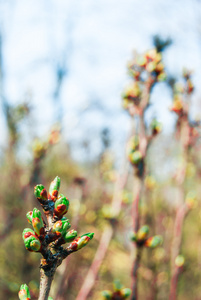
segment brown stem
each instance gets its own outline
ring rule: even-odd
[[[175,260],[178,255],[179,255],[180,251],[181,244],[182,240],[182,233],[184,220],[189,210],[188,206],[184,203],[177,211],[176,216],[174,228],[173,237],[171,258],[171,272],[172,274],[170,286],[170,295],[169,300],[176,299],[176,298],[172,298],[172,295],[174,295],[174,297],[176,297],[176,293],[178,280],[179,273],[178,272],[178,268],[179,267],[175,266]]]
[[[170,292],[169,300],[176,300],[177,292],[177,287],[179,275],[181,272],[181,268],[177,267],[175,267],[175,270],[173,275],[171,279],[171,283]]]
[[[137,232],[139,228],[140,215],[139,212],[139,203],[143,186],[143,178],[136,177],[136,180],[134,180],[134,200],[132,206],[132,210],[133,228],[134,232]]]
[[[143,184],[143,178],[136,178],[136,184],[134,181],[134,199],[132,207],[132,211],[133,225],[134,232],[137,232],[139,228],[140,217],[139,208],[139,203],[141,195]],[[135,256],[133,264],[132,275],[132,294],[131,299],[133,300],[137,300],[138,298],[137,288],[138,276],[138,269],[140,262],[141,257],[141,253],[142,249],[135,243]]]
[[[41,267],[40,274],[40,289],[39,296],[38,300],[48,300],[48,298],[51,286],[52,280],[53,280],[54,272],[49,273],[51,274],[46,273]]]
[[[132,291],[131,300],[137,300],[138,298],[138,289],[137,291],[138,283],[138,270],[140,262],[142,249],[140,246],[139,248],[136,244],[136,253],[133,265],[132,276]]]

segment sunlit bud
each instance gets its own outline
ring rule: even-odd
[[[164,69],[164,64],[161,62],[157,64],[155,68],[155,71],[158,73],[156,74],[160,74]]]
[[[38,235],[43,234],[44,230],[44,224],[42,219],[41,212],[36,208],[33,209],[32,220],[32,225],[36,234]]]
[[[69,205],[69,201],[65,196],[61,194],[56,201],[55,204],[54,212],[57,217],[60,217],[64,215],[68,210]]]
[[[157,80],[161,82],[161,81],[165,81],[167,78],[167,74],[164,72],[162,72],[158,74],[157,79]]]
[[[60,186],[60,179],[57,175],[54,180],[51,182],[49,190],[49,195],[51,198],[51,200],[56,201],[58,194]]]
[[[20,288],[20,290],[18,294],[20,300],[30,300],[31,298],[28,286],[26,284],[22,284]]]
[[[103,295],[104,299],[108,300],[112,299],[112,292],[107,290],[106,290],[102,292],[102,297]]]
[[[41,184],[37,185],[34,187],[34,194],[39,201],[43,200],[41,201],[43,201],[47,200],[47,192],[43,185]]]
[[[126,148],[126,152],[129,157],[130,152],[131,153],[133,153],[133,151],[137,150],[137,148],[139,145],[139,140],[138,136],[135,135],[131,137],[128,142]]]
[[[94,233],[88,233],[86,234],[85,234],[73,241],[68,248],[68,250],[76,251],[82,248],[87,245],[92,238],[93,238]]]
[[[169,109],[175,112],[176,113],[180,113],[183,109],[183,104],[182,100],[178,99],[174,100],[172,107]]]
[[[77,231],[73,229],[69,231],[69,233],[68,231],[64,237],[65,242],[72,242],[77,236]]]
[[[129,156],[131,163],[135,165],[139,163],[142,159],[142,155],[140,151],[138,150],[135,151],[129,155]]]
[[[32,224],[32,217],[33,213],[34,212],[30,211],[26,214],[28,222],[31,224]]]
[[[143,241],[147,238],[149,231],[149,226],[147,225],[142,226],[138,231],[137,234],[137,240],[138,242]]]
[[[178,267],[182,267],[184,265],[185,261],[185,259],[183,255],[178,255],[175,260],[175,265]]]
[[[32,146],[34,158],[37,159],[44,157],[45,154],[47,150],[47,143],[40,141],[39,139],[35,139],[33,143],[33,146]]]
[[[130,235],[130,236],[131,241],[135,241],[133,242],[137,241],[137,234],[134,232],[133,231]]]
[[[35,236],[35,232],[33,230],[29,228],[25,228],[23,231],[22,235],[23,239],[29,238],[31,236]]]
[[[152,248],[156,248],[156,247],[161,245],[162,243],[162,237],[158,235],[151,237],[146,240],[145,245],[147,247]]]
[[[144,67],[146,65],[147,61],[146,57],[141,55],[140,54],[137,58],[136,63],[137,61],[137,63],[140,67]]]
[[[52,232],[54,232],[58,234],[59,232],[63,237],[66,233],[66,232],[71,226],[69,222],[69,220],[64,217],[63,218],[55,223],[54,224],[52,230]]]
[[[121,288],[120,294],[121,292],[121,296],[124,298],[122,299],[125,299],[131,295],[131,289],[127,288],[123,288],[122,290]]]
[[[36,252],[40,251],[41,245],[41,244],[38,238],[30,232],[30,235],[28,236],[29,233],[27,231],[24,235],[23,233],[23,238],[25,246],[27,250]]]
[[[160,131],[161,133],[162,126],[160,122],[159,122],[155,119],[153,119],[150,125],[152,132],[153,135],[155,135],[159,133]]]
[[[153,61],[149,62],[146,66],[146,70],[151,73],[152,72],[154,71],[156,67],[156,63]]]
[[[49,300],[53,300],[53,298],[49,296],[48,299]]]

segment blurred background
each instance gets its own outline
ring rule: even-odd
[[[180,78],[184,67],[193,71],[192,79],[195,86],[190,111],[191,121],[199,121],[201,117],[201,20],[201,0],[171,0],[167,1],[155,0],[145,1],[129,0],[125,1],[103,0],[39,0],[0,0],[0,96],[1,100],[0,113],[0,189],[0,237],[1,241],[0,258],[0,299],[16,299],[20,284],[26,282],[32,288],[33,297],[38,294],[39,271],[39,255],[25,251],[21,235],[23,228],[27,226],[25,213],[37,205],[33,195],[33,187],[40,182],[48,187],[51,180],[57,175],[61,177],[61,192],[70,198],[71,204],[68,216],[79,230],[80,234],[90,231],[95,232],[95,238],[86,251],[75,255],[68,264],[75,267],[77,274],[67,274],[68,280],[62,295],[58,296],[65,268],[61,266],[52,293],[54,299],[75,299],[98,246],[98,241],[105,225],[107,212],[107,205],[111,202],[115,180],[124,160],[125,144],[130,131],[130,118],[127,112],[123,110],[121,96],[123,90],[130,81],[127,72],[127,62],[133,58],[135,51],[142,53],[154,46],[153,38],[156,34],[165,39],[171,39],[172,43],[164,52],[163,59],[167,74],[175,78]],[[175,170],[180,163],[178,146],[174,136],[175,126],[177,118],[169,109],[172,103],[172,91],[165,81],[155,87],[151,95],[150,106],[145,115],[147,127],[155,116],[161,122],[164,129],[151,148],[147,159],[150,171],[158,182],[154,187],[153,197],[161,224],[170,231],[173,227],[174,213],[174,199],[177,189],[172,182]],[[132,197],[132,184],[130,180],[124,193],[125,214],[121,215],[121,220],[93,290],[88,299],[101,299],[100,292],[105,289],[110,288],[113,280],[118,277],[126,287],[130,287],[130,262],[132,249],[128,236],[131,221],[129,217],[129,207]],[[200,217],[192,211],[190,224],[186,229],[185,249],[189,264],[180,282],[179,299],[201,299],[200,270],[201,260]],[[163,257],[169,252],[167,244],[166,250],[159,252],[156,259],[159,266],[158,299],[167,299],[169,274],[168,267],[169,261]],[[199,193],[200,158],[197,150],[197,170],[191,163],[189,187]],[[141,274],[148,292],[149,272],[143,269]],[[144,260],[149,260],[146,253]],[[191,244],[188,238],[191,234]]]

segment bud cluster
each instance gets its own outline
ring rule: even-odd
[[[131,294],[131,290],[128,288],[124,288],[120,282],[118,281],[120,280],[116,280],[114,283],[114,291],[112,292],[108,290],[103,291],[102,294],[103,298],[107,300],[120,300],[127,299]]]
[[[159,122],[158,122],[156,118],[154,118],[151,123],[150,125],[152,133],[152,136],[154,136],[161,132],[162,128],[162,124]]]
[[[130,75],[134,81],[124,92],[122,96],[123,100],[123,107],[128,110],[132,107],[136,108],[135,109],[135,113],[139,114],[141,110],[141,100],[143,92],[144,85],[149,82],[150,90],[156,82],[166,80],[166,74],[164,70],[164,65],[162,62],[162,55],[155,47],[144,54],[144,55],[136,55],[135,59],[128,64],[128,70]]]
[[[69,231],[71,226],[68,219],[63,215],[67,213],[69,206],[69,200],[62,194],[59,195],[60,182],[60,178],[57,176],[50,184],[49,192],[47,192],[43,185],[40,184],[34,187],[34,194],[41,205],[45,214],[47,217],[47,226],[40,211],[36,208],[26,214],[28,222],[32,225],[33,229],[25,228],[22,235],[26,249],[32,252],[40,252],[44,258],[42,261],[41,268],[47,269],[55,268],[71,253],[76,251],[86,246],[93,237],[94,233],[87,233],[77,238],[77,231],[73,229]],[[19,295],[21,300],[30,299],[27,285],[22,285]],[[71,243],[66,249],[60,246],[66,243]]]
[[[161,245],[162,243],[162,238],[160,235],[156,235],[148,238],[149,230],[149,226],[147,225],[145,225],[141,227],[137,232],[133,232],[130,237],[132,241],[136,242],[136,243],[139,247],[144,246],[150,248],[155,248]]]
[[[178,82],[173,85],[173,103],[171,107],[170,106],[170,110],[175,112],[180,117],[187,113],[188,107],[188,106],[185,100],[185,96],[191,95],[194,90],[194,86],[191,79],[191,72],[184,70],[183,75],[184,83],[178,83]]]
[[[33,155],[33,156],[35,160],[38,160],[43,159],[51,145],[54,145],[58,143],[60,139],[60,127],[57,125],[55,125],[52,129],[49,135],[47,140],[43,141],[38,138],[35,139],[32,145]]]
[[[142,154],[139,148],[139,140],[138,136],[135,135],[130,138],[127,145],[127,154],[128,158],[132,165],[136,166],[140,164],[142,162],[143,158]]]

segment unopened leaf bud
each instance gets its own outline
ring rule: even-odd
[[[43,185],[41,184],[37,185],[34,187],[34,193],[35,197],[40,201],[38,202],[45,201],[48,199],[47,192]]]
[[[136,240],[137,242],[137,234],[135,232],[131,232],[133,233],[130,233],[130,240],[135,242]]]
[[[61,194],[56,201],[55,204],[54,212],[57,217],[60,217],[64,215],[68,210],[69,205],[69,201],[65,196]]]
[[[32,225],[34,229],[36,234],[39,235],[43,234],[44,230],[44,224],[42,218],[41,212],[36,208],[33,209],[32,220]]]
[[[147,238],[149,231],[149,226],[147,225],[142,226],[138,231],[137,234],[137,242],[141,242],[145,240]]]
[[[88,233],[86,234],[85,234],[79,237],[71,243],[69,247],[68,246],[68,250],[72,250],[73,252],[78,250],[82,248],[88,244],[89,242],[93,237],[94,233]]]
[[[131,163],[135,165],[137,165],[142,159],[142,153],[138,150],[135,151],[129,155]]]
[[[72,242],[77,236],[77,231],[73,229],[71,230],[69,232],[68,231],[64,237],[65,241],[66,242]]]
[[[31,230],[28,232],[24,233],[25,229],[23,232],[23,238],[25,246],[27,250],[36,252],[40,251],[41,247],[41,243],[39,239],[35,236]]]
[[[112,292],[107,290],[106,290],[102,292],[102,297],[103,295],[104,299],[108,300],[112,299]]]
[[[56,201],[56,199],[57,199],[60,186],[60,179],[57,175],[54,180],[51,182],[49,190],[49,197],[52,199],[50,200]]]
[[[162,243],[162,237],[158,235],[151,237],[146,240],[145,245],[147,247],[151,248],[155,248],[161,245]]]
[[[32,219],[33,211],[29,211],[26,215],[27,219],[30,224],[32,224]]]
[[[22,284],[20,288],[20,290],[18,294],[20,300],[30,300],[31,298],[28,286],[26,284]]]
[[[121,289],[120,293],[121,291],[121,294],[122,298],[125,299],[131,295],[131,289],[129,288],[125,288]]]
[[[31,236],[35,236],[35,232],[31,229],[29,228],[25,228],[23,231],[22,235],[23,239],[25,239]]]
[[[64,217],[62,219],[58,221],[53,225],[52,232],[54,232],[58,234],[60,233],[63,237],[65,235],[67,231],[71,226],[69,222],[69,220]]]
[[[180,268],[184,265],[185,261],[185,259],[183,255],[178,255],[175,260],[175,265]]]

